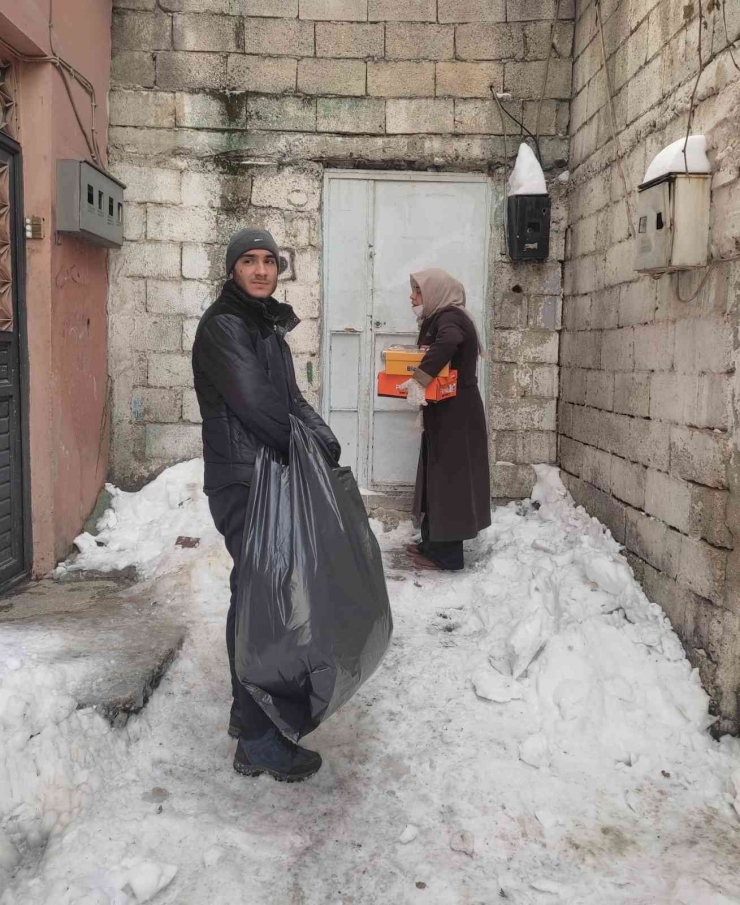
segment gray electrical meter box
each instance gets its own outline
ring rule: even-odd
[[[71,234],[95,244],[118,249],[123,243],[124,210],[123,193],[125,185],[92,163],[79,160],[57,160],[57,191],[56,230],[61,233]]]
[[[701,267],[707,264],[710,203],[711,174],[669,173],[639,186],[638,215],[638,226],[635,244],[634,269],[640,272],[658,274]]]

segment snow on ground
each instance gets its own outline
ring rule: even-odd
[[[740,904],[740,823],[732,802],[740,791],[740,755],[735,740],[713,741],[708,734],[707,698],[660,609],[646,601],[610,534],[567,497],[555,470],[542,465],[532,501],[495,510],[492,527],[468,548],[469,568],[462,574],[415,573],[399,568],[410,526],[379,534],[387,563],[397,633],[384,665],[354,699],[307,740],[325,757],[323,770],[305,784],[289,785],[238,776],[230,768],[235,744],[226,734],[230,698],[223,634],[230,562],[210,521],[200,485],[200,462],[170,468],[138,494],[116,493],[98,541],[81,540],[82,554],[65,568],[117,568],[132,564],[190,628],[184,649],[143,713],[116,732],[91,712],[71,710],[65,679],[11,655],[5,628],[0,635],[0,905],[130,905],[149,901],[173,905],[323,905],[547,903],[726,905]],[[202,538],[197,550],[173,548],[179,533]]]

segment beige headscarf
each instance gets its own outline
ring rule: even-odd
[[[480,341],[475,323],[471,315],[466,308],[466,295],[463,285],[444,270],[437,268],[432,268],[411,274],[410,278],[412,287],[418,287],[422,295],[422,314],[420,322],[441,310],[450,307],[459,308],[470,320],[476,333],[480,357],[486,357],[486,352]]]

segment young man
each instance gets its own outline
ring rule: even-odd
[[[277,246],[270,232],[246,228],[232,236],[226,254],[227,279],[219,297],[203,315],[196,334],[192,357],[195,388],[203,421],[203,443],[205,466],[205,489],[214,521],[234,562],[231,577],[231,603],[227,618],[226,635],[233,694],[229,734],[239,738],[233,768],[244,775],[269,774],[281,781],[303,780],[321,768],[320,755],[291,743],[278,730],[238,680],[235,669],[235,612],[242,537],[256,456],[263,443],[288,457],[291,413],[319,435],[338,463],[341,449],[331,430],[304,399],[297,385],[291,354],[284,336],[300,323],[291,307],[273,299],[281,263]]]

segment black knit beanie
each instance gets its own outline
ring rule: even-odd
[[[280,257],[278,246],[273,237],[268,231],[252,228],[245,228],[234,234],[229,241],[226,254],[226,274],[230,275],[239,258],[249,251],[257,249],[265,249],[273,254],[280,272],[284,269],[283,262]]]

